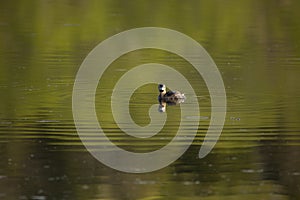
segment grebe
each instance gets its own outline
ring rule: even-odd
[[[166,86],[163,84],[159,84],[158,87],[158,89],[160,93],[158,97],[159,102],[166,102],[168,104],[179,104],[183,102],[186,98],[184,94],[178,91],[166,91]]]

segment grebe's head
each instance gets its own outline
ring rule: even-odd
[[[166,91],[166,86],[163,84],[159,84],[158,87],[159,92],[161,93],[165,93]]]

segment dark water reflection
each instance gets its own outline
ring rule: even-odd
[[[217,1],[165,2],[81,1],[63,1],[59,3],[48,1],[12,1],[2,2],[0,8],[0,94],[0,199],[243,199],[300,199],[300,85],[298,80],[300,72],[300,45],[299,2],[291,0],[276,1],[229,1],[225,3]],[[199,118],[200,124],[194,143],[182,157],[167,167],[155,172],[144,174],[126,174],[111,169],[100,163],[87,152],[77,135],[72,116],[72,90],[76,73],[85,56],[101,41],[112,35],[124,30],[142,26],[158,26],[178,30],[190,36],[202,44],[214,59],[223,77],[228,99],[228,111],[223,132],[217,144],[211,153],[203,159],[197,159],[199,149],[207,130],[210,119],[210,98],[204,82],[186,61],[170,53],[154,50],[145,50],[130,53],[121,57],[110,66],[102,80],[103,84],[97,89],[96,103],[98,118],[108,136],[118,146],[135,151],[150,151],[164,146],[176,133],[180,116],[180,106],[167,107],[168,119],[165,130],[160,136],[147,140],[133,140],[121,132],[115,124],[109,107],[111,91],[116,81],[129,69],[142,63],[157,62],[174,67],[188,78],[196,91],[201,111],[200,116],[187,116],[191,118]],[[149,84],[139,88],[131,98],[131,115],[137,124],[146,125],[150,122],[148,111],[152,104],[157,104],[157,86]]]

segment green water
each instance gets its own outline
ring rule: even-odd
[[[22,1],[13,0],[0,3],[0,193],[0,199],[209,199],[300,199],[300,37],[300,2],[294,0],[260,1],[246,0],[212,1]],[[179,31],[191,37],[202,45],[214,60],[222,76],[227,94],[227,112],[225,124],[220,139],[211,153],[203,159],[196,158],[210,121],[210,99],[205,83],[187,61],[173,54],[159,50],[148,49],[131,52],[117,59],[106,71],[97,90],[96,105],[98,119],[107,135],[119,147],[137,152],[152,151],[162,147],[171,140],[179,126],[180,106],[167,107],[168,120],[161,134],[149,139],[132,139],[118,129],[111,112],[110,99],[115,82],[131,68],[143,63],[156,62],[171,66],[185,75],[195,89],[201,112],[198,133],[191,147],[175,162],[161,170],[144,174],[130,174],[117,171],[104,165],[94,158],[85,148],[78,137],[72,115],[72,91],[77,71],[87,54],[102,41],[115,34],[133,28],[149,26],[167,28]],[[130,114],[137,124],[144,126],[150,122],[148,111],[152,104],[157,104],[157,85],[149,84],[137,89],[131,99]]]

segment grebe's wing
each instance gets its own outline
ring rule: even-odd
[[[165,95],[165,96],[169,97],[175,94],[177,92],[171,91],[167,91]]]

